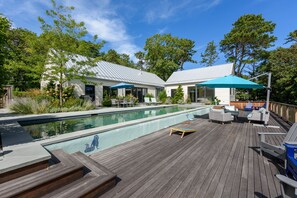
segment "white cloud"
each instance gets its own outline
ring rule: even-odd
[[[85,22],[88,32],[92,35],[98,35],[98,38],[107,41],[108,45],[120,53],[126,53],[132,58],[134,57],[134,53],[141,50],[138,46],[134,44],[133,37],[128,34],[124,21],[119,14],[117,9],[112,4],[110,0],[83,1],[57,0],[57,4],[62,4],[66,6],[74,6],[75,8],[72,14],[73,18],[80,22],[81,21]],[[45,16],[45,10],[52,8],[50,0],[10,0],[8,4],[6,0],[0,0],[0,13],[2,13],[13,21],[13,26],[20,27],[24,27],[37,32],[40,32],[40,25],[36,18],[39,16]]]
[[[98,35],[98,38],[107,41],[110,46],[118,52],[128,54],[134,60],[134,53],[141,50],[138,46],[133,43],[133,37],[128,34],[126,28],[125,24],[123,20],[118,14],[116,10],[111,6],[111,2],[108,0],[100,0],[102,1],[91,2],[85,3],[87,2],[68,2],[76,8],[74,12],[73,16],[76,20],[85,22],[86,27],[90,34],[94,35]]]
[[[200,10],[202,11],[207,10],[213,7],[218,5],[221,1],[222,0],[163,0],[159,1],[156,1],[158,2],[152,4],[148,10],[145,15],[146,20],[150,23],[157,20],[162,19],[167,19],[176,15],[180,14],[184,14],[189,11],[196,10],[194,11]]]

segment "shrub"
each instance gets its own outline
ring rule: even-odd
[[[153,94],[149,93],[148,93],[144,96],[147,97],[148,97],[151,102],[151,98],[154,98]]]
[[[59,101],[56,99],[51,100],[45,99],[41,99],[33,98],[27,97],[29,98],[16,98],[14,102],[10,105],[10,109],[15,112],[23,114],[32,114],[51,113],[64,112],[75,111],[79,111],[95,109],[95,105],[90,101],[85,101],[81,99],[72,98],[67,100],[64,104],[62,108],[59,107]]]
[[[193,103],[192,102],[190,97],[187,97],[186,103],[189,104]]]
[[[178,104],[176,103],[180,104],[184,102],[184,94],[183,89],[180,84],[176,90],[175,94],[173,98],[171,98],[171,102],[174,104]]]
[[[13,95],[16,97],[36,97],[44,93],[39,89],[30,89],[27,91],[19,91],[17,90],[13,91]]]
[[[25,114],[34,114],[47,113],[48,111],[48,107],[50,106],[50,102],[47,100],[43,100],[39,102],[35,99],[31,98],[18,98],[10,105],[10,109],[15,112]]]
[[[102,106],[107,107],[111,107],[112,106],[112,102],[109,96],[106,95],[103,99],[102,104]]]
[[[163,90],[159,93],[158,97],[159,101],[160,101],[164,104],[165,103],[167,98],[167,94],[165,90]]]

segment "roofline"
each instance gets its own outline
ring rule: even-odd
[[[165,87],[165,85],[163,84],[148,83],[144,83],[139,81],[134,81],[126,79],[120,79],[122,80],[118,79],[119,80],[115,79],[110,79],[110,77],[106,78],[101,78],[97,76],[92,77],[88,77],[87,75],[87,78],[102,80],[106,80],[110,81],[119,82],[136,83],[137,84],[149,86],[160,87]]]
[[[198,83],[210,80],[217,78],[218,78],[220,77],[217,77],[213,78],[207,78],[199,80],[194,80],[179,82],[174,81],[176,82],[166,82],[165,85],[169,85],[182,84],[197,83]]]

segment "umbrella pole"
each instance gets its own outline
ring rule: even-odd
[[[270,100],[271,86],[271,76],[272,76],[271,72],[269,72],[265,74],[268,75],[267,93],[266,104],[266,113],[269,114],[269,104]],[[268,116],[268,120],[267,118],[264,122],[264,125],[257,124],[253,124],[253,126],[263,126],[269,128],[281,128],[278,126],[268,125],[269,118]]]
[[[271,85],[271,72],[269,72],[268,75],[268,80],[267,93],[266,108],[268,114],[269,112],[269,105],[270,99]],[[268,120],[265,120],[265,125],[267,125],[268,124]]]

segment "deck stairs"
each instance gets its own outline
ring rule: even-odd
[[[12,172],[8,172],[0,175],[0,192],[1,198],[12,197],[28,197],[32,198],[43,197],[67,198],[69,197],[73,198],[78,197],[98,197],[116,185],[116,174],[115,174],[106,168],[80,152],[70,154],[66,153],[62,150],[52,151],[52,158],[48,161],[31,165]]]

